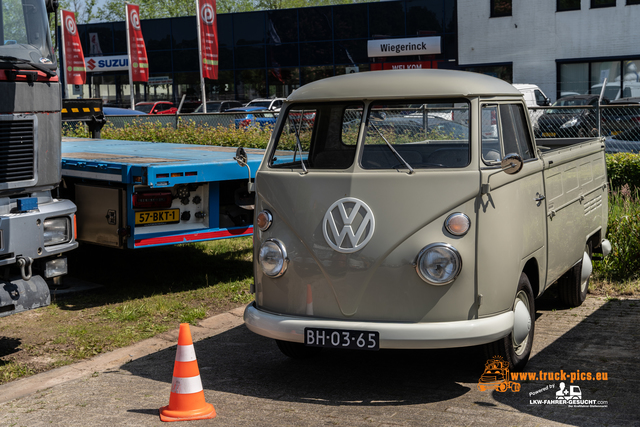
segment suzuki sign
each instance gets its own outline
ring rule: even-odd
[[[109,56],[91,57],[85,58],[86,68],[87,72],[95,72],[118,71],[128,70],[128,59],[127,55],[119,55],[117,56]]]

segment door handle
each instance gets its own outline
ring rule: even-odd
[[[537,206],[540,206],[543,200],[545,200],[545,196],[539,193],[537,193],[537,195],[535,199],[534,200],[537,204]]]

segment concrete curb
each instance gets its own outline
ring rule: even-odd
[[[99,355],[93,358],[5,384],[0,387],[0,403],[11,401],[73,380],[92,375],[93,373],[118,368],[124,364],[168,348],[177,344],[179,328],[132,345]],[[243,318],[244,306],[223,313],[200,321],[198,326],[191,326],[192,340],[196,342],[216,335],[243,324]]]

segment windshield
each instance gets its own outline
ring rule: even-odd
[[[251,101],[245,106],[250,107],[260,107],[269,108],[271,101]]]
[[[418,105],[412,104],[381,102],[374,102],[370,108],[361,163],[363,169],[411,169],[448,168],[464,167],[468,165],[470,160],[469,147],[469,104],[465,101],[449,103],[445,109],[442,101],[426,101]]]
[[[563,107],[582,106],[586,106],[591,104],[588,103],[589,99],[587,98],[572,98],[570,99],[560,99],[555,102],[551,107]],[[561,108],[557,109],[549,109],[545,110],[545,114],[576,114],[580,113],[584,109],[570,108]]]
[[[328,103],[293,105],[285,113],[284,122],[277,139],[275,150],[272,154],[269,163],[270,167],[278,168],[315,169],[345,169],[350,167],[354,160],[359,129],[363,112],[363,104],[356,104],[352,103]],[[300,162],[304,159],[304,167]]]
[[[55,57],[52,53],[47,14],[43,0],[0,0],[0,57],[6,57],[0,60],[0,67],[6,67],[11,62],[7,57],[43,65],[55,69]]]

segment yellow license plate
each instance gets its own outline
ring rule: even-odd
[[[180,216],[179,209],[171,209],[167,210],[143,211],[135,213],[135,224],[139,225],[158,224],[175,223],[180,221]]]
[[[556,133],[554,132],[543,132],[542,135],[542,137],[555,137],[556,135]]]

